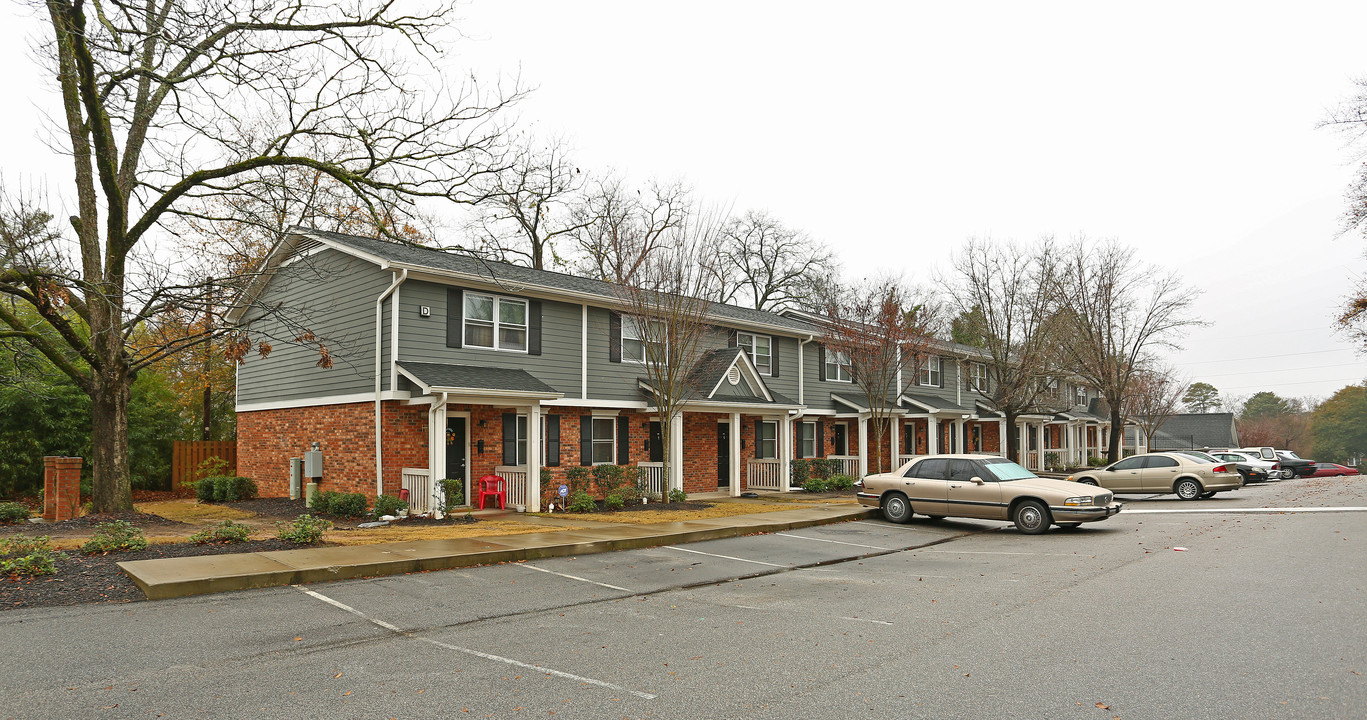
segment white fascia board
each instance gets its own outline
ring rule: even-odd
[[[261,273],[255,278],[243,296],[244,302],[234,306],[225,315],[225,320],[230,324],[236,324],[250,306],[251,301],[255,300],[278,268],[284,265],[293,255],[293,251],[297,246],[297,238],[306,238],[318,242],[323,246],[372,263],[382,269],[388,268],[389,264],[386,260],[341,244],[303,229],[290,229],[268,254]],[[308,254],[313,254],[318,250],[311,250]]]
[[[570,398],[561,398],[563,399],[545,400],[540,404],[544,407],[574,407],[620,409],[645,410],[649,404],[645,401],[629,401],[598,399]]]
[[[325,396],[301,398],[288,400],[253,403],[236,403],[235,412],[247,412],[317,406],[362,403],[374,403],[376,395],[372,392],[345,395]],[[407,391],[386,391],[381,394],[381,400],[398,400],[402,401],[411,399],[411,393]]]

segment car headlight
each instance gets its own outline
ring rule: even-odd
[[[1088,506],[1092,504],[1092,498],[1088,496],[1081,496],[1068,498],[1064,501],[1064,506]]]

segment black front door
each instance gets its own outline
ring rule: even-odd
[[[719,423],[717,435],[717,474],[719,487],[730,487],[730,458],[729,423]]]
[[[446,428],[446,478],[465,480],[466,472],[466,419],[462,417],[448,417]]]
[[[658,420],[649,422],[649,437],[648,442],[649,458],[649,462],[663,462],[663,446],[661,424]]]

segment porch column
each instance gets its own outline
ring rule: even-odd
[[[730,431],[728,435],[730,446],[729,459],[730,495],[734,497],[739,497],[741,490],[740,486],[741,482],[741,413],[733,413],[730,417]]]
[[[780,468],[780,491],[787,493],[790,489],[791,478],[792,440],[791,434],[792,428],[790,416],[786,413],[777,421]]]
[[[954,422],[954,426],[956,449],[958,453],[966,453],[969,451],[967,441],[967,425],[965,420],[961,418]]]
[[[1021,465],[1030,468],[1028,444],[1028,425],[1024,420],[1018,423],[1018,453]]]
[[[668,492],[673,489],[682,489],[683,481],[683,432],[684,416],[683,412],[677,412],[670,422],[670,431],[668,440],[670,449],[668,475],[665,479],[662,501],[668,502]]]
[[[858,431],[859,453],[858,465],[859,479],[868,476],[868,436],[867,417],[860,415],[858,419]]]
[[[527,492],[526,509],[531,512],[540,512],[541,485],[540,481],[541,455],[540,426],[541,412],[539,403],[531,405],[528,409]]]
[[[1036,428],[1038,452],[1038,469],[1042,471],[1045,467],[1044,459],[1046,447],[1045,438],[1046,438],[1045,431],[1046,426],[1045,422],[1041,421]]]
[[[890,439],[890,449],[891,453],[890,462],[890,470],[894,470],[900,466],[899,457],[899,446],[903,420],[899,417],[893,417],[889,425]]]
[[[1066,467],[1072,467],[1075,463],[1073,457],[1073,427],[1071,421],[1063,425],[1061,431],[1063,435],[1064,451],[1064,462]]]
[[[1006,420],[1004,418],[998,421],[999,429],[997,452],[1003,456],[1007,456],[1007,437],[1008,437]]]
[[[927,436],[927,455],[936,455],[940,454],[938,444],[939,436],[938,421],[934,414],[930,414],[927,419],[927,425],[928,429]]]

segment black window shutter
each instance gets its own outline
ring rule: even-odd
[[[463,333],[462,323],[463,319],[463,290],[459,288],[447,288],[447,313],[446,346],[456,348],[462,347]]]
[[[817,345],[818,355],[818,365],[819,381],[826,381],[826,372],[825,349],[823,345]]]
[[[803,429],[807,423],[798,422],[794,426],[796,434],[795,440],[796,448],[796,457],[800,459],[805,458],[803,446]]]
[[[615,363],[622,363],[621,353],[622,349],[622,319],[620,314],[613,312],[609,314],[609,361]]]
[[[506,466],[517,466],[517,440],[516,436],[517,418],[516,413],[503,413],[502,418],[502,464]]]
[[[542,328],[542,301],[532,300],[528,302],[528,355],[542,355],[541,342]]]
[[[819,419],[816,423],[816,434],[815,453],[814,457],[824,457],[824,422]]]
[[[588,466],[592,464],[592,415],[580,416],[581,444],[581,449],[580,466]]]
[[[628,417],[620,416],[616,419],[617,431],[617,465],[626,465],[630,463],[629,444],[629,426]]]
[[[543,462],[547,466],[560,466],[560,456],[560,415],[546,415],[546,457]]]
[[[728,343],[728,347],[733,348],[738,347],[737,332],[735,329],[731,329],[727,328]]]
[[[762,445],[762,420],[756,419],[754,425],[754,444],[754,457],[758,459],[762,459],[763,446]]]
[[[779,377],[779,343],[777,338],[771,338],[770,351],[771,349],[771,368],[770,372],[772,377]]]

